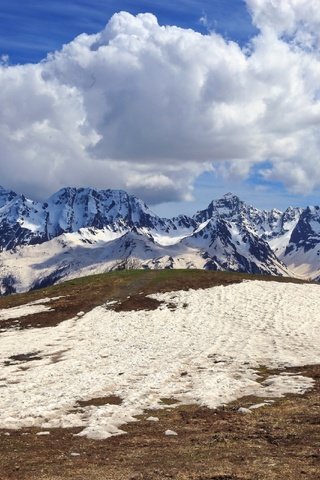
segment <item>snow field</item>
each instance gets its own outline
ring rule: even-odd
[[[63,297],[53,297],[51,298],[46,298],[37,300],[24,305],[19,306],[5,309],[0,309],[0,321],[3,320],[14,319],[43,312],[48,311],[55,311],[51,307],[44,304],[57,300]]]
[[[152,296],[177,306],[173,311],[165,305],[154,311],[124,312],[116,313],[105,306],[97,307],[82,317],[71,319],[51,328],[4,332],[0,337],[0,361],[2,366],[11,356],[35,352],[43,359],[3,366],[0,382],[0,428],[6,429],[36,426],[47,430],[54,427],[82,427],[81,435],[99,439],[122,433],[122,426],[147,409],[162,408],[160,398],[175,398],[178,402],[195,403],[213,408],[246,395],[260,395],[263,400],[289,393],[302,393],[314,384],[311,379],[298,375],[284,374],[270,377],[260,384],[256,370],[259,366],[276,367],[295,366],[320,363],[320,340],[318,332],[320,297],[319,285],[301,285],[271,282],[256,281],[203,290],[157,294]],[[112,395],[120,396],[123,400],[121,405],[90,406],[79,409],[75,408],[77,401]]]

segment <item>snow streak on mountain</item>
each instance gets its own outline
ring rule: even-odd
[[[171,219],[161,218],[152,212],[145,203],[121,190],[96,190],[89,188],[64,188],[53,195],[45,202],[36,202],[14,192],[0,187],[0,288],[2,294],[27,290],[51,284],[60,280],[87,274],[126,268],[197,268],[277,275],[295,275],[305,278],[320,279],[320,207],[289,208],[284,212],[259,210],[243,202],[236,196],[229,193],[220,199],[211,202],[207,209],[198,212],[192,217],[182,215]]]

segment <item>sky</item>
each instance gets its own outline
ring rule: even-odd
[[[319,204],[320,180],[320,11],[317,0],[178,0],[174,2],[165,0],[67,0],[24,0],[22,9],[20,0],[0,0],[0,177],[0,184],[36,199],[44,199],[63,186],[90,186],[98,188],[121,188],[143,199],[162,215],[191,213],[206,206],[211,200],[231,191],[258,208],[285,208],[289,205]]]

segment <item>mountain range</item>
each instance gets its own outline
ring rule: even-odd
[[[199,268],[215,270],[226,270],[260,274],[291,276],[320,281],[320,207],[294,208],[290,207],[284,212],[274,209],[270,211],[257,209],[247,204],[231,193],[211,202],[208,207],[191,217],[183,215],[169,219],[159,217],[141,200],[121,190],[97,190],[90,188],[63,188],[44,202],[33,201],[12,191],[0,187],[0,293],[4,294],[25,291],[49,285],[62,280],[89,274],[128,268]]]

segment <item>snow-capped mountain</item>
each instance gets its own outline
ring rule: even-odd
[[[30,200],[22,195],[18,195],[12,191],[8,191],[0,187],[0,251],[5,250],[10,250],[19,245],[26,245],[34,243],[39,243],[45,240],[41,227],[44,221],[44,213],[42,209],[42,204]]]
[[[290,236],[290,239],[285,249],[281,255],[281,259],[298,275],[319,280],[320,276],[320,208],[318,207],[308,207],[302,211],[300,216],[294,227]]]
[[[292,231],[298,221],[303,209],[289,207],[284,213],[276,209],[269,210],[260,210],[242,201],[235,195],[228,193],[224,197],[209,204],[208,208],[197,213],[193,218],[198,222],[202,222],[211,218],[221,218],[237,224],[263,239],[269,242],[276,238],[281,238],[279,245],[285,243],[283,236]],[[289,242],[290,235],[287,241]]]
[[[121,190],[97,190],[90,188],[69,188],[58,191],[45,202],[33,201],[11,191],[0,188],[0,293],[9,293],[51,284],[65,278],[122,268],[199,268],[279,275],[289,275],[295,271],[299,274],[314,278],[319,275],[320,212],[318,207],[304,209],[290,208],[283,213],[278,210],[259,210],[241,201],[237,196],[230,194],[210,203],[207,209],[198,212],[192,217],[183,215],[170,219],[161,218],[151,211],[145,203]]]
[[[98,191],[90,188],[65,188],[60,190],[43,203],[35,202],[13,192],[7,192],[1,188],[0,195],[0,246],[1,250],[9,250],[20,245],[25,245],[43,243],[64,233],[77,232],[80,228],[93,227],[99,229],[106,227],[112,232],[125,232],[132,227],[165,231],[168,227],[165,221],[154,215],[142,201],[133,196],[129,196],[126,192],[117,190]]]

